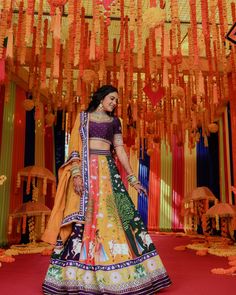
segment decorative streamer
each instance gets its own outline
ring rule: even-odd
[[[226,202],[226,187],[225,170],[224,151],[224,138],[223,121],[222,116],[219,120],[219,138],[223,139],[219,141],[219,163],[220,183],[220,201],[222,202]]]
[[[35,164],[36,166],[45,167],[45,159],[44,140],[44,110],[43,105],[41,102],[38,107],[39,109],[39,116],[35,121]]]
[[[40,76],[41,74],[40,80],[41,78],[41,88],[46,88],[46,61],[47,63],[46,59],[47,43],[48,25],[48,19],[45,19],[44,24],[44,29],[43,42],[42,55],[41,60],[42,60],[41,65]]]
[[[173,190],[172,197],[172,227],[170,227],[174,230],[179,230],[183,229],[183,222],[181,219],[181,204],[183,200],[184,190],[184,168],[185,170],[184,163],[184,147],[182,146],[178,146],[178,137],[173,135],[172,142],[173,140],[172,147],[173,145],[172,152],[172,192]]]
[[[14,133],[12,153],[11,185],[10,192],[10,213],[13,213],[16,208],[20,206],[23,201],[22,190],[16,190],[17,174],[18,170],[24,167],[24,161],[25,139],[25,130],[26,124],[25,111],[22,105],[25,98],[25,91],[21,88],[17,86],[16,89],[15,99],[14,120]],[[13,231],[12,235],[8,238],[10,243],[19,243],[20,239],[20,235]],[[17,220],[13,220],[13,228],[17,228]]]
[[[230,122],[232,133],[231,131],[232,143],[232,147],[231,145],[232,151],[232,161],[234,169],[233,170],[233,184],[235,187],[236,183],[236,175],[235,171],[236,163],[236,133],[233,131],[236,130],[236,102],[235,98],[236,92],[236,88],[232,87],[229,88],[230,93],[230,97],[229,95],[230,101]],[[232,74],[229,78],[229,83],[231,86],[233,82],[232,78]],[[234,196],[234,201],[236,200]]]
[[[170,148],[166,143],[162,142],[161,143],[161,186],[160,191],[161,189],[160,198],[160,211],[159,224],[160,230],[165,231],[170,231],[172,226],[172,153],[170,152]]]
[[[151,231],[155,231],[159,230],[160,205],[160,187],[161,179],[160,175],[161,169],[161,159],[160,155],[161,155],[159,146],[157,146],[154,150],[150,158],[149,182],[148,211],[148,230]]]
[[[1,194],[0,203],[0,246],[6,245],[8,241],[7,238],[6,231],[8,220],[10,198],[9,198],[11,190],[12,170],[12,153],[13,149],[14,129],[14,123],[15,101],[15,84],[10,83],[10,98],[8,103],[4,107],[3,123],[2,134],[2,143],[0,157],[0,169],[1,173],[7,177],[7,181],[0,187],[0,196]]]
[[[79,63],[80,53],[79,49],[80,50],[81,31],[81,27],[80,29],[81,23],[81,18],[80,14],[81,8],[81,0],[78,0],[76,6],[76,21],[75,38],[75,49],[74,62],[74,66],[77,66]]]
[[[141,149],[141,153],[139,161],[139,180],[146,190],[148,191],[149,183],[149,176],[150,158],[146,153],[145,151],[143,152],[142,153],[142,149],[144,149],[144,145]],[[148,200],[146,196],[142,193],[140,193],[138,199],[138,209],[142,218],[142,219],[144,222],[146,226],[147,224],[148,215],[147,217],[148,210]],[[144,152],[144,158],[142,155]]]
[[[228,116],[227,111],[228,113],[228,109],[226,106],[223,114],[224,130],[223,134],[224,136],[224,149],[225,161],[225,165],[226,187],[226,197],[227,203],[228,203],[232,204],[232,200],[231,185],[231,175],[230,156],[230,150],[229,143],[230,145],[229,134]]]
[[[26,27],[25,40],[28,45],[30,42],[30,40],[31,34],[33,30],[34,18],[34,14],[35,0],[28,0],[28,6],[26,12]]]
[[[0,85],[0,150],[1,152],[2,136],[3,120],[4,109],[4,105],[5,89],[4,85]]]
[[[192,32],[192,39],[194,51],[194,65],[197,66],[199,65],[199,57],[198,42],[197,27],[196,10],[196,0],[190,0],[190,11]]]
[[[143,66],[143,59],[142,55],[143,50],[142,45],[142,0],[137,0],[137,66],[140,70]]]
[[[20,55],[21,50],[23,34],[22,36],[23,23],[24,17],[23,15],[24,3],[25,2],[21,1],[19,6],[18,23],[16,38],[16,52],[17,62],[21,61],[20,60],[21,54]]]

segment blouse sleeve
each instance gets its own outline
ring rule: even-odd
[[[115,148],[119,146],[123,146],[122,129],[120,119],[118,117],[114,117],[113,126],[113,144]]]

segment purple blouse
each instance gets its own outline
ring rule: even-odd
[[[114,140],[114,135],[118,134],[121,135],[121,125],[120,121],[118,117],[114,117],[112,121],[110,122],[101,122],[89,121],[89,138],[92,139],[98,139],[103,140],[111,144]]]

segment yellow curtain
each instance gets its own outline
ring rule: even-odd
[[[171,230],[172,226],[172,219],[171,221],[172,213],[172,154],[168,145],[163,142],[161,144],[161,185],[160,192],[161,190],[160,197],[160,220],[159,224],[160,226],[160,230]]]
[[[8,178],[0,188],[0,246],[3,246],[7,244],[7,229],[9,209],[10,195],[11,187],[12,165],[12,157],[14,134],[14,123],[15,101],[15,94],[16,88],[14,83],[10,83],[10,92],[9,101],[4,106],[3,122],[2,131],[2,142],[0,156],[0,175],[4,175]]]
[[[185,166],[184,173],[184,197],[190,192],[197,187],[197,152],[196,145],[194,148],[190,149],[188,145],[188,136],[186,132],[186,139],[184,147],[184,155],[185,155],[184,159],[185,163],[184,168]]]

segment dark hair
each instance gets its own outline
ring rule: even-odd
[[[94,112],[92,111],[96,110],[100,103],[104,98],[106,96],[110,93],[115,92],[119,93],[118,92],[117,88],[111,85],[103,85],[92,95],[92,99],[90,103],[89,104],[88,109],[87,107],[86,112]],[[109,115],[113,115],[114,110],[113,112]]]

